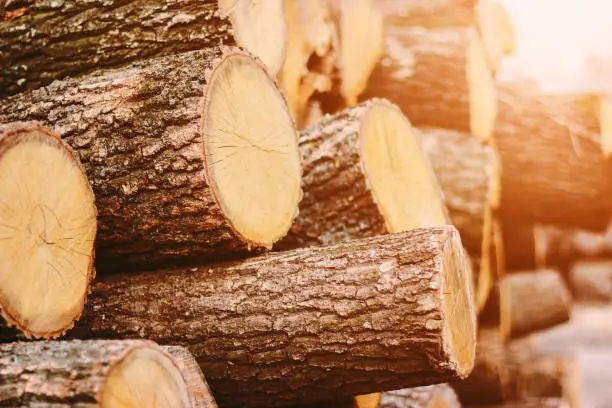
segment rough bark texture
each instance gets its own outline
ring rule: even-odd
[[[536,222],[603,230],[608,224],[612,207],[612,190],[609,183],[611,172],[610,163],[604,156],[597,134],[589,124],[593,120],[584,115],[574,114],[575,109],[569,109],[556,98],[550,98],[529,92],[526,87],[513,86],[500,89],[500,110],[494,134],[502,165],[502,193],[501,216],[510,223],[519,222]]]
[[[205,74],[222,58],[223,50],[219,47],[203,51],[195,51],[133,64],[122,69],[96,72],[82,78],[57,81],[47,87],[7,99],[0,108],[0,121],[23,120],[38,120],[57,131],[78,154],[93,188],[99,210],[97,246],[98,269],[106,269],[109,260],[115,265],[122,263],[154,264],[169,258],[208,256],[247,251],[247,243],[238,236],[225,218],[203,175],[204,166],[201,127],[201,107],[206,83]]]
[[[485,230],[485,221],[488,211],[498,203],[499,185],[499,169],[495,151],[489,146],[484,145],[481,139],[472,136],[468,134],[450,130],[431,128],[420,128],[416,133],[424,153],[428,156],[445,199],[452,223],[459,230],[463,244],[470,254],[478,257],[482,256],[482,251],[489,249],[483,247],[483,240],[486,233],[491,233],[490,229]]]
[[[360,99],[364,100],[374,97],[385,98],[398,105],[414,126],[431,126],[470,132],[470,108],[467,75],[467,53],[470,36],[470,29],[461,27],[432,30],[388,25],[385,29],[385,45],[383,57],[371,75],[368,87]]]
[[[197,362],[194,357],[186,348],[179,346],[162,346],[161,349],[172,357],[179,368],[188,387],[189,395],[192,408],[219,408],[214,398],[206,380]]]
[[[27,343],[19,342],[0,345],[0,405],[5,406],[86,407],[98,407],[98,393],[103,386],[111,368],[131,351],[139,347],[157,348],[153,342],[143,340],[113,341],[84,341],[75,340],[59,342],[39,342]]]
[[[466,265],[458,234],[453,227],[440,227],[353,241],[349,243],[269,254],[234,264],[167,270],[151,273],[110,276],[96,284],[89,302],[92,310],[82,320],[86,334],[101,337],[145,337],[163,343],[184,345],[194,354],[207,378],[220,406],[275,406],[299,403],[306,404],[326,400],[332,390],[337,396],[349,396],[389,389],[430,384],[468,375],[473,357],[475,320]],[[449,336],[443,326],[457,324],[464,339],[455,339],[462,354],[449,353]],[[451,317],[444,310],[444,299],[450,294],[458,296]],[[458,275],[457,282],[449,283],[453,288],[445,288],[443,280],[454,269]],[[461,368],[458,359],[461,355],[467,363]]]
[[[612,299],[612,262],[608,260],[597,261],[581,261],[572,265],[569,276],[572,294],[578,300],[586,302],[602,302],[609,303]]]
[[[561,276],[555,270],[544,270],[535,272],[527,272],[508,275],[503,278],[503,284],[509,287],[511,311],[511,337],[517,338],[567,322],[570,318],[572,305],[570,295]]]
[[[54,1],[8,0],[0,10],[0,58],[3,62],[0,68],[0,94],[7,95],[46,85],[54,80],[100,68],[121,66],[133,60],[178,53],[190,50],[215,47],[223,43],[234,43],[230,21],[220,17],[217,8],[217,0],[163,0],[159,1],[143,0],[95,0],[91,1],[69,0]]]
[[[510,379],[507,372],[504,359],[505,353],[505,346],[498,327],[481,327],[478,331],[475,368],[468,378],[451,384],[459,397],[462,404],[476,404],[499,403],[505,400]]]
[[[459,400],[452,387],[447,384],[439,384],[430,386],[411,388],[385,392],[382,395],[379,408],[460,408]]]

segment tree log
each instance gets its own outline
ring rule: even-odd
[[[504,359],[505,353],[504,341],[498,327],[481,327],[478,331],[476,351],[476,359],[474,369],[468,378],[463,380],[451,383],[457,394],[462,404],[476,404],[499,403],[505,400],[510,379],[506,368]]]
[[[0,388],[0,404],[4,406],[26,406],[81,407],[114,407],[119,406],[142,407],[190,407],[188,389],[176,364],[152,342],[140,340],[134,341],[75,341],[64,342],[11,343],[0,345],[0,374],[2,381]]]
[[[577,299],[586,302],[596,302],[596,301],[608,303],[612,300],[612,261],[606,260],[593,260],[589,261],[581,261],[572,265],[570,272],[570,283],[573,296]]]
[[[470,133],[483,139],[488,139],[492,134],[497,112],[496,92],[492,75],[487,65],[484,47],[479,35],[470,27],[455,27],[432,29],[399,25],[386,25],[385,30],[385,47],[382,59],[372,74],[368,87],[362,98],[383,97],[398,105],[414,125],[440,127]]]
[[[591,98],[547,97],[518,86],[508,86],[500,89],[500,113],[495,129],[495,139],[502,165],[502,193],[501,216],[511,224],[518,222],[551,224],[571,226],[602,230],[609,224],[612,208],[612,190],[610,186],[610,164],[604,155],[598,136],[599,125],[595,121],[597,105]]]
[[[87,181],[83,167],[72,149],[63,144],[59,136],[45,128],[29,123],[0,124],[0,314],[4,320],[0,326],[14,326],[21,336],[47,338],[58,337],[73,326],[82,313],[90,282],[95,275],[93,242],[96,234],[96,210],[93,193]]]
[[[299,140],[304,170],[302,186],[304,193],[299,209],[299,213],[283,246],[288,248],[318,243],[330,244],[356,238],[373,236],[388,232],[400,232],[414,228],[444,225],[449,223],[441,194],[429,163],[422,153],[408,121],[396,107],[383,100],[371,100],[333,116],[328,116],[319,124],[301,132]]]
[[[193,257],[215,257],[247,251],[248,247],[270,247],[288,231],[295,215],[300,195],[300,163],[296,132],[282,96],[262,65],[246,52],[219,47],[204,51],[195,51],[133,64],[123,69],[97,72],[85,77],[55,82],[47,87],[6,99],[0,109],[0,122],[15,119],[39,120],[56,130],[78,153],[93,187],[99,210],[98,267],[110,268],[125,263],[153,265],[170,258]]]
[[[207,378],[220,406],[275,406],[324,401],[332,390],[337,396],[349,396],[390,389],[430,384],[467,376],[474,364],[475,318],[465,257],[457,231],[451,227],[439,227],[353,241],[332,246],[324,246],[271,254],[233,264],[165,270],[154,273],[112,275],[97,283],[88,303],[92,310],[82,319],[84,332],[75,334],[103,337],[146,337],[163,344],[183,344],[194,354]]]
[[[60,2],[24,0],[9,2],[0,11],[0,56],[3,62],[0,72],[0,92],[4,96],[49,84],[54,80],[102,68],[118,67],[135,60],[180,53],[189,50],[213,48],[223,44],[243,46],[262,59],[273,75],[281,68],[285,57],[286,25],[282,0],[270,0],[260,3],[249,0],[240,0],[226,15],[230,18],[221,17],[216,0],[167,0],[155,1],[95,0],[91,1],[65,0]]]
[[[192,408],[218,408],[209,386],[197,362],[192,354],[188,350],[183,347],[177,346],[162,346],[161,349],[172,357],[182,374],[184,380],[187,385]]]
[[[511,324],[510,333],[512,338],[517,338],[567,322],[570,318],[571,312],[571,297],[560,274],[553,270],[543,270],[535,272],[525,272],[508,275],[502,278],[502,285],[508,285],[510,295],[511,315]]]

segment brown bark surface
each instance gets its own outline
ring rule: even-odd
[[[553,270],[542,270],[542,271],[518,273],[505,276],[502,281],[501,285],[507,285],[509,289],[511,310],[511,337],[517,338],[567,322],[570,318],[572,304],[569,292],[560,274]]]
[[[461,381],[450,383],[459,397],[462,404],[475,404],[500,403],[505,400],[509,382],[510,381],[505,363],[505,346],[499,328],[494,327],[483,327],[479,328],[478,333],[476,351],[476,360],[474,369],[468,378]]]
[[[110,276],[96,284],[90,299],[91,311],[82,321],[89,335],[100,337],[147,337],[160,343],[184,345],[194,354],[207,378],[220,406],[275,406],[299,403],[306,404],[326,400],[332,390],[337,396],[350,396],[390,389],[429,384],[467,376],[472,367],[475,338],[475,319],[466,265],[458,234],[453,227],[440,227],[353,241],[337,245],[274,253],[233,264],[167,270],[151,273]]]
[[[0,406],[11,406],[96,407],[100,406],[101,390],[106,386],[106,381],[115,365],[122,361],[131,352],[140,348],[158,349],[153,342],[142,340],[109,340],[86,341],[73,340],[58,342],[19,342],[0,345]]]
[[[0,93],[7,95],[46,85],[54,80],[100,68],[117,67],[137,59],[174,54],[190,50],[215,47],[223,43],[234,44],[230,21],[220,17],[217,8],[217,0],[164,0],[160,1],[142,0],[133,1],[121,0],[97,0],[84,2],[76,0],[8,1],[0,11],[0,56],[2,63],[0,70]]]
[[[179,346],[162,346],[161,349],[172,357],[179,368],[187,385],[192,408],[219,408],[214,398],[206,380],[197,362],[194,357],[186,348]]]
[[[438,384],[436,385],[389,391],[382,393],[381,401],[378,406],[380,408],[460,408],[459,400],[452,387],[447,384]]]
[[[97,245],[98,267],[106,270],[108,261],[113,264],[132,263],[151,265],[170,258],[193,257],[216,257],[222,254],[247,252],[248,243],[236,233],[223,214],[210,186],[203,176],[204,164],[201,127],[204,90],[207,83],[206,75],[223,57],[225,49],[218,47],[202,51],[194,51],[133,64],[121,69],[97,72],[81,78],[56,81],[45,88],[7,98],[0,107],[0,121],[23,120],[38,120],[60,133],[65,141],[78,153],[94,191],[99,212]]]
[[[500,89],[500,111],[494,134],[502,165],[502,193],[501,216],[510,223],[520,221],[575,226],[591,229],[603,230],[608,224],[612,207],[612,190],[610,186],[610,163],[604,156],[591,115],[579,114],[580,108],[567,108],[567,103],[561,103],[558,98],[551,98],[528,91],[525,86],[509,86]]]

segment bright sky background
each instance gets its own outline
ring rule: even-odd
[[[527,78],[537,80],[543,90],[549,92],[562,92],[576,90],[603,90],[612,91],[612,0],[499,0],[507,9],[515,27],[517,44],[517,54],[506,59],[500,74],[500,80]]]

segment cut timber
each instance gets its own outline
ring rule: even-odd
[[[88,183],[84,170],[72,149],[64,145],[58,135],[40,126],[26,123],[17,123],[0,126],[0,313],[6,326],[13,326],[26,337],[53,338],[69,330],[82,313],[90,282],[94,276],[94,240],[96,233],[96,210],[93,193]]]
[[[263,66],[247,53],[237,49],[221,47],[204,51],[195,51],[133,64],[123,69],[95,73],[81,78],[58,81],[42,89],[8,98],[0,108],[0,122],[15,118],[40,119],[57,130],[78,153],[85,166],[100,210],[97,252],[100,266],[109,267],[123,263],[153,265],[170,258],[193,257],[218,257],[246,250],[250,247],[269,247],[286,234],[296,213],[300,195],[301,166],[296,132],[283,97]]]
[[[92,311],[82,320],[84,330],[96,337],[146,337],[158,342],[184,345],[193,353],[206,376],[220,406],[273,406],[324,401],[332,391],[340,397],[428,384],[466,377],[472,369],[475,343],[475,316],[465,256],[457,231],[451,227],[439,227],[352,241],[339,245],[314,247],[280,253],[273,253],[235,263],[163,270],[153,273],[111,275],[97,282],[88,302]]]
[[[476,360],[474,369],[468,378],[451,384],[455,390],[463,404],[471,403],[475,404],[488,403],[496,403],[501,402],[505,399],[510,379],[506,367],[504,358],[505,354],[505,347],[504,342],[498,327],[480,327],[478,333],[476,351]]]
[[[190,50],[216,47],[223,43],[243,46],[262,59],[273,75],[281,68],[285,57],[286,25],[282,0],[267,0],[263,2],[248,0],[239,0],[227,14],[230,20],[219,16],[217,0],[137,0],[133,1],[111,0],[96,0],[84,2],[77,0],[65,0],[58,2],[25,0],[18,2],[10,2],[0,10],[0,57],[3,63],[0,72],[0,94],[7,95],[49,84],[54,80],[100,68],[118,67],[134,60],[179,53]]]
[[[404,389],[393,391],[389,391],[382,393],[380,404],[376,407],[383,408],[460,408],[460,404],[457,396],[452,388],[447,384],[439,384],[428,386]],[[356,408],[368,408],[359,406]]]
[[[550,97],[531,91],[525,86],[506,86],[500,90],[500,113],[495,130],[495,139],[502,165],[502,194],[501,215],[503,220],[513,223],[518,221],[571,226],[603,230],[608,224],[612,207],[612,190],[610,186],[611,165],[604,155],[598,135],[599,124],[596,118],[597,104],[589,97]]]
[[[571,297],[560,274],[553,270],[543,270],[535,272],[525,272],[508,275],[503,278],[503,284],[509,287],[511,310],[511,337],[516,338],[538,331],[543,330],[568,321],[571,313]]]
[[[570,283],[573,296],[577,299],[586,302],[604,302],[609,303],[612,299],[612,261],[608,260],[590,260],[588,261],[580,261],[574,264],[570,270]]]
[[[490,0],[378,0],[377,4],[383,12],[385,19],[385,25],[409,27],[422,27],[427,29],[472,26],[476,27],[482,39],[489,69],[494,73],[497,71],[505,54],[510,54],[514,52],[514,29],[508,14],[505,9],[498,1]]]
[[[72,407],[83,404],[105,408],[136,407],[190,407],[187,387],[176,364],[152,342],[146,341],[77,341],[51,342],[13,343],[0,345],[0,375],[3,385],[0,395],[0,404],[7,406],[35,406]]]
[[[373,72],[363,99],[374,97],[383,97],[398,105],[415,126],[427,126],[454,129],[472,134],[483,139],[488,139],[492,134],[497,112],[496,91],[492,75],[488,69],[483,45],[479,35],[471,27],[454,27],[429,30],[421,27],[407,27],[399,25],[385,27],[385,50],[381,61]]]
[[[218,408],[207,382],[197,362],[194,357],[186,348],[179,346],[162,346],[161,349],[172,357],[176,364],[182,374],[184,380],[187,385],[192,408]]]
[[[335,115],[325,117],[321,123],[301,132],[300,142],[304,171],[302,186],[305,194],[300,204],[299,214],[284,244],[287,248],[315,243],[329,244],[351,239],[377,235],[388,232],[399,232],[419,227],[439,226],[449,224],[441,194],[429,163],[422,153],[408,121],[396,107],[385,101],[374,99]]]

